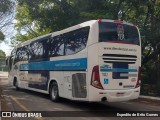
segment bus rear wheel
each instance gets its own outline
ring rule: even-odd
[[[57,102],[59,101],[59,97],[58,86],[56,82],[53,82],[50,87],[50,97],[52,101]]]

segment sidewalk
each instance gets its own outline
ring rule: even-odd
[[[4,81],[8,80],[8,72],[1,72],[0,70],[0,80],[6,80]]]
[[[140,95],[141,96],[138,98],[142,98],[154,100],[159,100],[160,102],[160,97],[156,97],[148,96]]]
[[[158,97],[146,96],[140,95],[141,96],[137,99],[129,101],[131,102],[140,103],[153,106],[160,106],[160,97]]]

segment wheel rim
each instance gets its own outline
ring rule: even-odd
[[[52,98],[55,99],[56,98],[57,94],[58,91],[56,86],[53,86],[52,91]]]

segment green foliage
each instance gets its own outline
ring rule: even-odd
[[[0,0],[0,14],[3,14],[1,13],[6,14],[7,14],[12,12],[12,8],[13,2],[10,0]]]
[[[2,34],[2,29],[6,26],[11,22],[10,19],[9,14],[10,16],[13,10],[13,6],[14,4],[12,3],[15,3],[11,0],[0,0],[0,42],[4,41],[5,37],[3,33]]]
[[[5,39],[5,35],[0,31],[0,42],[4,40]]]
[[[6,55],[4,51],[0,50],[0,71],[3,70],[3,71],[7,71],[8,67],[7,69],[7,66],[5,66]]]
[[[0,58],[5,58],[6,56],[5,52],[1,50],[0,51]]]
[[[67,0],[60,0],[62,1],[56,0],[36,0],[32,2],[24,0],[23,1],[19,0],[17,10],[16,19],[18,20],[18,24],[17,22],[16,27],[18,31],[16,38],[18,38],[18,42],[19,41],[23,40],[21,38],[25,38],[24,40],[31,39],[31,38],[51,32],[59,30],[70,26],[77,23],[75,19],[78,19],[77,14],[78,12],[74,9],[76,9],[74,5],[70,2],[65,1]],[[28,33],[23,34],[20,32],[25,31]]]

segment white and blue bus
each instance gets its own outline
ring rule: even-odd
[[[85,22],[66,29],[35,38],[19,44],[11,53],[11,55],[8,60],[9,70],[9,79],[10,83],[16,87],[16,89],[22,88],[31,90],[47,94],[50,94],[51,100],[54,101],[58,101],[60,97],[69,99],[73,100],[90,101],[98,102],[101,101],[115,102],[120,101],[125,101],[138,98],[140,93],[140,85],[141,77],[140,79],[141,56],[141,47],[140,34],[138,28],[134,25],[123,21],[117,20],[109,20],[99,19]]]

